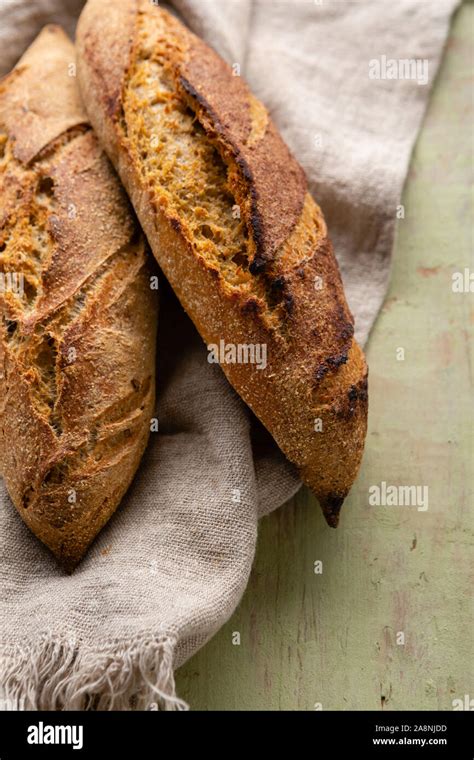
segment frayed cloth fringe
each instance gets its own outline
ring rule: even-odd
[[[169,636],[149,637],[138,637],[126,642],[110,642],[95,650],[73,639],[69,640],[49,634],[43,636],[37,643],[27,646],[16,645],[0,653],[0,703],[3,709],[20,710],[188,710],[187,704],[176,696],[173,665],[176,640]]]

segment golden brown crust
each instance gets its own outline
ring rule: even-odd
[[[300,217],[306,194],[306,179],[302,170],[281,138],[266,112],[251,95],[241,76],[233,76],[228,66],[202,41],[195,37],[190,44],[189,54],[179,69],[178,85],[182,90],[186,101],[197,115],[206,132],[219,145],[219,151],[227,163],[235,163],[238,173],[238,180],[233,188],[237,200],[242,207],[248,199],[249,206],[248,211],[249,230],[255,246],[250,267],[253,273],[260,271],[266,263],[273,260],[277,252],[289,235]],[[278,187],[284,188],[284,206],[282,209],[282,198]]]
[[[144,0],[89,0],[78,24],[78,72],[81,89],[95,129],[125,185],[155,255],[180,300],[208,344],[265,345],[269,354],[266,369],[243,363],[221,364],[229,380],[271,433],[288,458],[298,466],[303,479],[317,494],[330,524],[337,524],[339,509],[357,473],[362,455],[367,419],[367,370],[363,354],[353,338],[353,320],[345,300],[341,280],[322,213],[307,191],[304,174],[279,135],[265,109],[219,57],[173,17]]]
[[[74,47],[58,27],[46,27],[10,74],[0,82],[0,196],[3,204],[0,219],[0,266],[2,273],[17,273],[25,286],[0,292],[0,393],[0,463],[9,494],[26,524],[52,550],[65,569],[72,570],[82,557],[91,541],[115,511],[137,468],[147,442],[154,405],[155,338],[158,308],[151,288],[145,244],[123,190],[91,130],[78,94],[74,66]]]

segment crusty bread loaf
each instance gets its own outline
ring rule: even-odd
[[[359,468],[366,431],[367,407],[367,369],[362,351],[353,338],[353,320],[346,303],[339,273],[322,214],[308,192],[304,173],[282,140],[264,107],[250,92],[243,80],[214,52],[173,17],[146,0],[89,0],[79,21],[77,43],[79,83],[91,122],[123,181],[158,262],[208,346],[267,347],[266,367],[246,363],[242,351],[240,363],[219,353],[223,369],[233,386],[265,425],[288,458],[298,466],[303,480],[315,491],[330,525],[336,526],[340,509]]]
[[[0,268],[3,286],[0,290],[0,465],[8,491],[23,520],[52,551],[67,570],[72,570],[118,505],[135,472],[147,442],[154,405],[155,339],[157,319],[156,295],[150,287],[150,272],[145,243],[121,185],[89,126],[78,92],[72,44],[58,27],[46,27],[13,70],[0,84]]]

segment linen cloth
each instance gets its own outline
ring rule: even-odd
[[[187,707],[175,693],[173,672],[217,631],[233,612],[245,588],[254,557],[258,517],[282,505],[300,486],[297,475],[231,388],[218,367],[208,364],[205,347],[166,284],[162,289],[158,355],[158,403],[159,433],[152,434],[142,465],[124,501],[72,576],[66,576],[19,518],[0,485],[1,598],[0,603],[0,654],[4,707],[34,709],[170,709]],[[411,152],[436,74],[456,0],[399,0],[393,3],[374,0],[175,0],[172,10],[242,72],[265,105],[307,173],[310,189],[325,213],[356,324],[356,336],[364,344],[384,297],[389,275],[397,212]],[[0,0],[0,75],[8,71],[46,22],[60,23],[72,35],[82,0]],[[427,82],[403,76],[405,59],[427,65]],[[394,65],[398,78],[387,78]]]

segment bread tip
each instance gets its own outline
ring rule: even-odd
[[[323,512],[326,521],[329,527],[334,528],[338,527],[340,516],[340,511],[345,499],[345,496],[332,495],[324,497],[318,497],[319,502]]]
[[[72,575],[80,562],[75,560],[73,561],[63,560],[56,558],[60,569],[64,571],[64,573],[68,575]]]
[[[85,553],[85,551],[70,554],[68,553],[53,551],[54,556],[59,567],[62,570],[68,575],[72,575],[75,570],[80,563]]]

